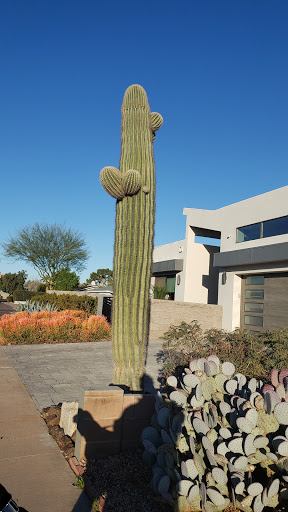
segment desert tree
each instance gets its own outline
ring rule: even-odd
[[[97,271],[90,274],[90,278],[87,280],[87,284],[90,284],[93,280],[97,286],[101,287],[105,286],[109,286],[113,284],[113,271],[108,268],[104,268],[106,269],[97,269]]]
[[[12,260],[20,260],[30,264],[36,269],[41,279],[49,289],[52,289],[55,277],[58,271],[64,268],[69,268],[79,272],[85,268],[85,263],[89,256],[84,236],[79,232],[55,223],[51,225],[44,223],[43,224],[35,223],[34,225],[25,227],[17,231],[16,235],[10,237],[7,241],[2,243],[3,252],[5,257]]]

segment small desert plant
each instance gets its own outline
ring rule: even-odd
[[[92,504],[92,511],[90,512],[99,512],[100,508],[100,501],[97,497],[96,500],[95,498]]]
[[[73,485],[78,488],[80,489],[84,489],[85,488],[85,484],[83,476],[77,476],[76,479],[75,483]]]
[[[167,295],[167,291],[165,287],[159,286],[154,286],[153,291],[154,299],[165,299],[166,295]]]
[[[45,311],[43,310],[50,311],[58,311],[58,307],[53,304],[46,303],[46,304],[36,301],[29,301],[29,300],[24,303],[26,304],[20,304],[18,308],[17,312],[25,311],[29,313],[36,312]]]

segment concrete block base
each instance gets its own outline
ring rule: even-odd
[[[117,454],[124,450],[137,447],[141,444],[140,439],[143,428],[150,424],[151,417],[155,411],[155,397],[152,395],[130,394],[124,394],[123,390],[116,386],[106,388],[93,390],[88,390],[82,389],[80,395],[75,450],[75,455],[79,461],[83,459],[89,460],[89,458],[100,458],[111,455]]]

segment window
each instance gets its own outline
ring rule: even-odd
[[[247,276],[245,280],[246,285],[264,285],[264,275],[250,275],[252,276]]]
[[[266,221],[263,222],[263,238],[267,237],[280,235],[288,233],[288,216],[287,216],[279,218],[273,219]]]
[[[244,317],[244,321],[245,325],[259,326],[263,326],[263,317],[257,316],[251,316],[245,315]]]
[[[236,241],[237,243],[263,238],[285,234],[288,234],[288,216],[284,216],[278,218],[272,219],[265,221],[237,228],[236,233]]]
[[[264,290],[256,289],[247,289],[249,290],[245,290],[245,298],[248,299],[264,299]]]
[[[259,221],[259,223],[237,228],[237,237],[236,241],[238,242],[242,242],[252,240],[259,239],[260,237],[261,228],[261,224]]]
[[[263,313],[264,308],[264,304],[262,303],[252,303],[246,302],[244,305],[244,311],[247,312]]]

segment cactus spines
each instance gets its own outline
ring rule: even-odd
[[[169,489],[170,483],[170,479],[167,475],[163,475],[165,476],[162,476],[158,484],[158,491],[160,494],[167,493]]]
[[[145,90],[139,85],[131,85],[125,92],[121,111],[122,115],[121,134],[121,154],[119,170],[109,167],[102,169],[100,177],[104,189],[111,195],[118,200],[116,206],[116,221],[113,268],[114,285],[113,296],[113,315],[112,338],[114,365],[113,383],[127,386],[130,390],[137,391],[143,389],[143,377],[145,373],[145,363],[147,352],[149,309],[149,293],[151,274],[155,211],[155,168],[153,150],[152,137],[156,129],[160,128],[162,119],[159,114],[151,116],[150,108]],[[140,193],[141,186],[144,193]]]
[[[163,123],[163,119],[161,115],[159,113],[155,112],[151,112],[151,128],[152,132],[159,130]]]
[[[188,480],[181,480],[177,482],[176,487],[177,490],[179,494],[183,496],[187,496],[193,484],[192,481]]]
[[[276,420],[278,420],[279,424],[284,425],[288,425],[288,403],[286,402],[281,402],[275,406],[274,413]]]
[[[278,369],[275,369],[275,368],[271,370],[271,381],[272,385],[276,388],[279,384],[279,382],[278,377],[279,373]]]
[[[150,192],[150,188],[146,185],[143,185],[142,187],[142,191],[146,194],[148,194]]]
[[[168,377],[166,381],[168,386],[175,387],[176,389],[177,385],[177,378],[174,376],[172,375]]]
[[[282,370],[281,370],[279,374],[278,381],[279,379],[280,384],[283,384],[284,382],[284,378],[288,377],[288,370],[286,369]]]
[[[258,483],[259,482],[254,482],[248,486],[247,491],[250,496],[256,496],[262,493],[263,489],[263,488],[262,484]]]
[[[224,507],[225,503],[225,499],[220,493],[218,490],[211,487],[207,489],[207,494],[212,503],[218,507]]]
[[[119,200],[123,198],[125,194],[124,193],[121,174],[117,168],[111,166],[107,166],[102,169],[100,173],[100,180],[103,187],[109,195]]]
[[[140,173],[136,170],[128,170],[124,173],[123,174],[123,178],[122,178],[124,194],[128,196],[129,195],[133,195],[137,193],[140,190],[141,186],[141,177]]]
[[[224,362],[222,365],[222,373],[227,376],[229,377],[233,375],[235,372],[235,367],[232,363],[228,362]]]

